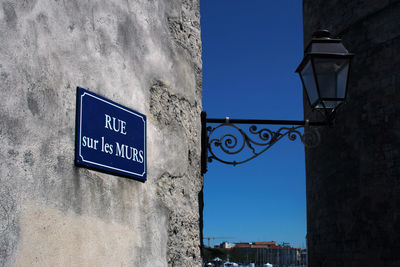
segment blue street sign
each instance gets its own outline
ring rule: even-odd
[[[146,162],[146,116],[98,95],[79,87],[78,86],[77,93],[76,143],[75,162],[77,165],[95,169],[101,171],[142,181],[146,180],[147,171]]]

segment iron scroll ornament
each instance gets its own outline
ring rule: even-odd
[[[261,155],[279,141],[286,137],[291,141],[295,141],[299,138],[306,147],[314,147],[319,145],[320,141],[320,135],[316,127],[310,127],[322,125],[322,123],[310,123],[307,121],[269,121],[265,120],[261,121],[253,120],[234,120],[230,121],[228,117],[223,121],[220,119],[206,119],[204,114],[203,120],[202,153],[202,173],[207,172],[207,163],[215,160],[225,164],[236,166],[236,165],[245,163]],[[288,125],[275,130],[259,126],[259,125],[280,124]],[[239,126],[236,124],[244,124],[248,126]],[[304,128],[304,133],[300,130]]]

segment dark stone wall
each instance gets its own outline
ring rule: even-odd
[[[341,37],[348,50],[357,55],[353,58],[349,88],[348,101],[338,112],[334,127],[320,128],[322,143],[316,148],[306,150],[307,192],[307,211],[308,229],[307,240],[309,252],[309,266],[400,266],[400,72],[400,1],[380,0],[330,0],[303,0],[304,30],[304,44],[308,43],[314,30],[327,29],[336,37]],[[305,118],[316,119],[317,115],[311,112],[305,100]]]

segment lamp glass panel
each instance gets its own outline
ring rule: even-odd
[[[314,64],[317,77],[318,85],[320,91],[320,95],[322,99],[327,98],[344,98],[345,94],[349,62],[349,59],[345,58],[314,58]],[[334,103],[330,103],[330,107],[331,105]]]
[[[312,106],[317,102],[319,97],[318,94],[316,83],[312,66],[311,60],[309,60],[301,71],[300,73],[302,77],[303,81],[311,106]]]
[[[346,96],[347,83],[349,68],[350,59],[346,59],[346,62],[338,73],[337,76],[337,93],[339,98],[345,98]]]

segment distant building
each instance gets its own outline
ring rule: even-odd
[[[223,248],[227,249],[235,247],[236,244],[227,242],[226,241],[219,244],[220,245],[215,245],[216,248]]]
[[[308,266],[308,258],[307,251],[308,250],[305,249],[301,250],[301,256],[300,254],[301,258],[301,264],[305,264],[303,265]]]
[[[305,265],[307,260],[307,254],[306,250],[302,250],[299,248],[295,248],[291,247],[288,243],[284,243],[279,245],[274,241],[270,241],[268,242],[254,242],[248,243],[244,242],[240,243],[230,244],[228,242],[224,242],[219,245],[218,244],[218,248],[225,249],[229,251],[230,259],[236,262],[247,265],[253,262],[257,266],[262,266],[268,263],[278,266]]]

